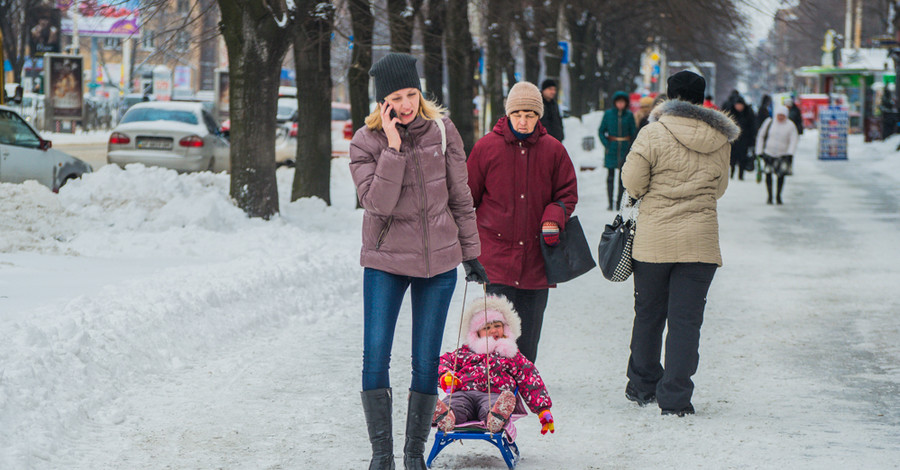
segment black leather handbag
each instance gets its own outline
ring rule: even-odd
[[[545,264],[545,270],[548,284],[556,284],[566,282],[590,271],[596,264],[592,257],[591,250],[577,216],[572,216],[566,221],[565,228],[559,232],[559,243],[555,246],[548,246],[540,236],[541,249]],[[561,205],[565,214],[565,205],[558,201]]]
[[[624,219],[623,214],[627,208],[623,205],[623,209],[616,216],[612,224],[606,225],[598,247],[598,260],[601,271],[606,279],[615,282],[624,282],[631,276],[633,268],[632,251],[636,222],[633,208],[630,216]]]

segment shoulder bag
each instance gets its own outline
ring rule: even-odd
[[[567,219],[564,230],[560,230],[559,237],[559,243],[555,246],[548,246],[540,236],[541,250],[545,263],[545,272],[549,284],[556,284],[569,281],[591,270],[596,264],[592,257],[590,248],[577,216],[573,216]],[[565,206],[561,201],[557,201],[565,214]]]

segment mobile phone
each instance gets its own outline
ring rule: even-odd
[[[398,116],[393,109],[390,112],[389,116],[391,119],[398,118]]]

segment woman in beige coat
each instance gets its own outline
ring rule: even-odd
[[[725,192],[728,182],[731,143],[739,137],[740,129],[731,119],[720,111],[702,107],[706,80],[693,72],[683,71],[669,77],[667,93],[669,100],[656,107],[651,114],[649,124],[641,131],[633,145],[622,170],[622,179],[630,197],[642,199],[633,247],[635,298],[635,316],[627,374],[626,398],[643,406],[656,400],[663,414],[682,416],[695,413],[691,401],[693,386],[691,376],[697,371],[700,328],[708,290],[716,270],[722,263],[718,240],[717,201]],[[660,363],[663,330],[668,323],[665,368]]]

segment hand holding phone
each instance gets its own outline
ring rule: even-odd
[[[386,102],[381,102],[381,107],[382,127],[388,139],[388,146],[398,151],[402,142],[396,126],[400,121],[391,104]]]

